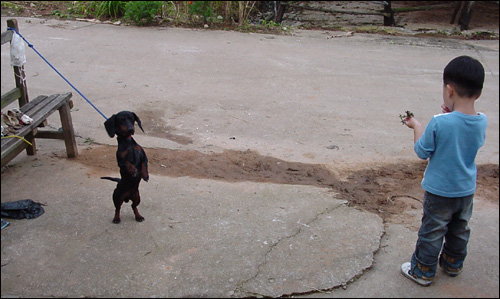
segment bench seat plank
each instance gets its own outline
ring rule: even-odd
[[[56,94],[48,96],[40,96],[31,101],[19,109],[24,113],[32,118],[33,122],[29,125],[25,125],[18,129],[15,135],[31,141],[33,137],[38,138],[44,138],[44,137],[61,139],[65,140],[68,157],[75,157],[78,155],[70,113],[69,112],[72,92],[62,94]],[[21,151],[29,145],[22,140],[15,137],[3,138],[1,141],[1,152],[2,166],[10,160],[9,157],[17,155]],[[63,132],[53,131],[46,131],[39,136],[37,136],[38,131],[37,127],[45,121],[45,120],[58,109],[61,117],[61,123],[63,128]],[[14,148],[21,148],[20,150]]]
[[[33,119],[33,121],[31,124],[22,126],[22,128],[18,129],[16,135],[24,138],[27,134],[35,129],[56,110],[57,110],[69,100],[68,95],[71,96],[71,93],[62,95],[56,94],[48,97],[46,96],[37,97],[37,99],[41,99],[42,101],[27,111],[22,111],[27,109],[21,109],[21,111]],[[4,145],[8,145],[9,139],[2,139],[2,148]],[[25,105],[24,107],[29,105]],[[32,102],[28,103],[31,104]]]

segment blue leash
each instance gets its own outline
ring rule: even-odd
[[[89,100],[72,84],[48,61],[35,49],[33,45],[28,42],[15,28],[9,27],[8,26],[7,30],[12,30],[17,34],[26,42],[28,46],[34,50],[54,71],[61,77],[76,91],[86,100],[89,104],[107,120],[107,117]]]

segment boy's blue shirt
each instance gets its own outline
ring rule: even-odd
[[[485,115],[481,113],[474,115],[468,115],[455,111],[450,113],[436,115],[430,121],[423,134],[414,145],[414,149],[419,158],[424,159],[430,158],[421,184],[424,190],[437,195],[445,197],[461,197],[470,195],[475,192],[477,171],[475,161],[476,155],[480,147],[484,145],[487,125],[487,119]]]

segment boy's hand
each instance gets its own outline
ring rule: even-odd
[[[414,129],[416,127],[421,127],[421,125],[418,120],[417,121],[414,117],[414,114],[410,111],[406,111],[405,114],[401,115],[401,113],[399,116],[401,120],[402,123],[410,128]]]
[[[442,113],[449,113],[453,111],[451,110],[444,104],[444,103],[441,105],[442,111]]]
[[[405,125],[410,128],[413,129],[415,129],[417,127],[421,127],[421,125],[419,121],[416,118],[412,117],[410,118],[406,118],[405,121]]]
[[[399,116],[401,120],[402,124],[407,125],[407,121],[414,117],[414,114],[410,111],[406,111],[405,114],[400,114]]]
[[[414,142],[415,144],[422,135],[424,130],[422,126],[418,120],[414,118],[414,114],[410,111],[406,111],[406,112],[405,116],[400,114],[401,122],[408,127],[414,130]]]

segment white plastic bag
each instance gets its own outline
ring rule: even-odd
[[[22,38],[15,32],[13,32],[13,36],[12,36],[10,52],[11,54],[11,65],[21,67],[25,64],[26,60],[24,42]]]

